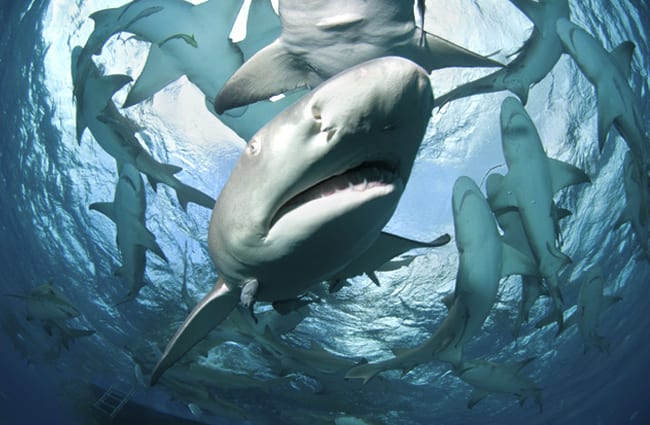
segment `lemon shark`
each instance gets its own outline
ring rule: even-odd
[[[562,299],[558,279],[559,270],[565,265],[570,263],[571,259],[557,248],[557,221],[553,196],[555,192],[567,186],[590,181],[585,173],[572,165],[547,157],[534,124],[520,101],[512,97],[507,97],[502,104],[500,118],[503,151],[508,170],[500,184],[493,184],[490,205],[497,215],[502,210],[517,208],[529,243],[554,305],[555,317],[559,327],[558,331],[562,330]]]
[[[520,404],[523,404],[527,398],[533,397],[538,405],[541,412],[542,407],[541,396],[541,388],[528,377],[521,373],[521,369],[535,359],[529,358],[519,362],[507,363],[502,364],[488,361],[478,360],[466,361],[461,365],[453,369],[454,374],[467,383],[473,386],[474,390],[468,402],[468,408],[471,408],[484,398],[491,393],[510,394],[515,395],[519,400]]]
[[[539,1],[525,0],[509,0],[534,23],[533,33],[517,52],[517,57],[500,70],[474,81],[464,84],[441,96],[436,98],[436,106],[442,106],[446,103],[456,99],[473,95],[508,90],[517,96],[524,105],[527,101],[530,87],[539,82],[550,72],[560,58],[564,50],[556,31],[556,22],[562,18],[569,18],[569,9],[568,0],[543,0]]]
[[[395,350],[395,357],[381,362],[359,365],[346,372],[346,379],[363,379],[365,384],[381,371],[393,369],[402,369],[405,373],[418,365],[435,359],[456,364],[461,364],[464,345],[480,330],[496,299],[498,284],[502,276],[517,273],[536,274],[535,264],[522,254],[502,242],[493,216],[486,199],[474,182],[468,177],[462,176],[455,181],[452,197],[452,204],[456,243],[459,254],[459,265],[453,298],[446,302],[449,310],[446,318],[430,338],[415,348],[404,350]]]
[[[273,302],[294,298],[314,284],[330,280],[341,270],[373,246],[393,213],[404,189],[433,108],[433,96],[427,72],[411,61],[396,57],[388,57],[364,63],[343,72],[327,81],[276,117],[251,139],[235,166],[214,207],[208,231],[208,248],[220,276],[213,290],[201,300],[171,340],[152,374],[152,382],[229,315],[239,302],[251,309],[256,300]]]
[[[592,36],[583,29],[566,19],[560,19],[556,25],[558,35],[565,49],[573,59],[586,77],[595,87],[598,106],[598,141],[601,151],[605,142],[610,128],[614,125],[626,142],[634,157],[639,163],[640,168],[647,174],[648,150],[648,141],[643,129],[643,121],[639,104],[628,82],[631,71],[631,63],[635,45],[630,41],[623,42],[613,50],[609,52]]]
[[[84,131],[87,127],[96,141],[105,151],[115,159],[119,168],[126,163],[131,163],[147,176],[154,189],[160,181],[174,189],[181,207],[185,210],[189,202],[208,208],[214,207],[214,199],[202,192],[179,181],[174,175],[183,169],[179,167],[158,162],[144,149],[135,135],[138,127],[120,113],[112,100],[113,95],[132,79],[125,75],[102,75],[99,69],[91,59],[83,60],[83,49],[78,46],[73,49],[72,62],[72,78],[81,85],[75,86],[77,139],[80,143]],[[76,79],[79,73],[85,73],[84,79]]]
[[[587,352],[589,348],[597,348],[602,351],[609,352],[609,344],[603,337],[598,334],[598,325],[601,317],[605,310],[622,299],[620,296],[604,295],[603,291],[604,287],[604,281],[602,275],[602,270],[596,266],[586,272],[579,290],[576,310],[566,319],[567,327],[577,322],[579,332],[582,336],[584,343],[584,352]]]
[[[650,154],[648,137],[644,130],[642,116],[638,98],[633,92],[628,82],[631,72],[631,63],[635,47],[633,42],[625,41],[609,52],[592,36],[583,29],[566,19],[562,19],[557,22],[557,32],[565,49],[576,63],[581,71],[594,86],[597,98],[598,116],[597,132],[599,148],[602,150],[612,125],[616,128],[628,146],[639,173],[639,187],[646,189],[649,185],[649,168]],[[646,223],[649,209],[647,190],[641,190],[637,193],[639,197],[639,215],[642,223]]]
[[[648,230],[648,218],[647,211],[644,207],[643,202],[646,190],[642,185],[642,177],[636,163],[632,158],[630,151],[626,151],[623,164],[623,182],[626,199],[626,203],[621,215],[613,227],[617,228],[628,222],[630,223],[632,228],[636,235],[639,244],[646,259],[650,260],[650,250],[648,244],[649,233]]]
[[[21,299],[27,302],[27,320],[65,320],[79,317],[81,313],[62,292],[53,286],[52,281],[33,288],[28,294],[4,294],[7,296]]]
[[[139,40],[150,43],[147,59],[142,71],[129,91],[124,107],[131,106],[150,98],[166,86],[184,76],[205,95],[207,107],[213,112],[212,106],[217,94],[227,80],[249,56],[278,36],[280,31],[279,19],[272,8],[269,0],[253,0],[249,9],[246,39],[238,44],[232,42],[229,36],[242,4],[242,0],[209,0],[196,5],[183,0],[139,0],[127,3],[120,7],[101,10],[91,14],[95,26],[84,47],[84,55],[86,59],[95,54],[100,54],[105,43],[112,35],[122,32],[131,33]],[[227,125],[245,139],[249,138],[261,127],[295,99],[291,98],[275,102],[264,102],[233,114],[228,114],[218,117]]]
[[[115,272],[129,282],[130,288],[126,296],[120,303],[135,299],[139,291],[145,284],[146,250],[150,250],[164,260],[168,260],[156,241],[155,237],[145,226],[145,214],[146,202],[143,182],[139,172],[131,163],[124,163],[122,167],[116,188],[113,202],[96,203],[90,204],[90,209],[100,212],[113,221],[117,226],[116,242],[122,258],[122,266]]]
[[[219,93],[215,103],[215,109],[217,113],[248,104],[299,88],[311,88],[341,71],[368,60],[384,56],[400,56],[410,59],[429,71],[440,68],[456,66],[493,67],[502,65],[416,27],[413,0],[314,0],[307,2],[299,0],[280,0],[278,6],[282,31],[279,37],[245,62],[230,78]]]
[[[495,215],[500,228],[502,229],[504,242],[513,247],[535,262],[535,255],[530,246],[518,209],[506,209],[500,211]],[[522,324],[528,321],[530,311],[538,298],[550,295],[543,284],[541,276],[528,276],[522,276],[522,283],[521,300],[519,304],[519,313],[513,327],[513,336],[517,336]],[[504,175],[494,173],[489,175],[486,181],[486,189],[488,202],[495,197],[497,192],[503,183]],[[552,206],[552,216],[555,223],[555,232],[559,235],[559,220],[571,215],[570,211],[556,206],[553,201]],[[561,311],[557,310],[550,314],[545,320],[553,320]],[[540,266],[536,263],[536,268]]]
[[[56,319],[50,319],[43,321],[43,328],[48,335],[56,339],[60,349],[61,346],[68,350],[70,349],[70,344],[80,338],[94,335],[96,331],[92,329],[83,329],[68,327],[62,320]]]

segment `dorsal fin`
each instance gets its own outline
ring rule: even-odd
[[[618,45],[611,53],[613,60],[617,66],[625,76],[628,80],[630,78],[632,57],[635,49],[635,44],[630,41],[625,41]]]

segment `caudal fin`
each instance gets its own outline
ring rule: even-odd
[[[239,301],[240,290],[231,288],[220,278],[210,293],[199,302],[189,315],[170,341],[152,373],[150,382],[153,386],[165,371],[174,364],[186,353],[206,336],[213,329],[223,321],[235,307]]]

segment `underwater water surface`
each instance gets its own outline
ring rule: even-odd
[[[513,395],[489,395],[470,410],[466,406],[472,390],[441,362],[430,361],[402,375],[402,371],[387,371],[364,386],[352,380],[318,380],[270,361],[264,345],[249,339],[222,342],[221,333],[199,346],[190,357],[207,380],[179,372],[170,383],[149,387],[143,385],[161,351],[193,305],[213,286],[217,274],[207,253],[209,210],[191,203],[184,212],[171,188],[159,184],[156,191],[146,182],[146,222],[169,261],[147,254],[147,283],[135,300],[117,305],[129,288],[114,272],[121,262],[115,243],[115,225],[89,208],[91,203],[112,201],[117,178],[114,161],[86,132],[78,144],[75,134],[75,108],[70,62],[74,46],[83,46],[93,28],[90,13],[124,4],[118,0],[0,2],[0,164],[1,294],[23,294],[50,280],[82,313],[72,321],[74,327],[96,331],[65,346],[35,321],[28,319],[24,300],[0,295],[0,422],[23,424],[49,423],[72,424],[108,423],[109,419],[92,406],[113,384],[134,393],[112,423],[155,423],[266,424],[343,423],[392,424],[650,424],[650,364],[649,268],[630,225],[614,227],[626,203],[622,180],[626,144],[614,129],[602,151],[598,149],[596,96],[592,85],[565,53],[548,76],[532,88],[526,108],[537,128],[548,156],[580,167],[592,181],[563,191],[554,199],[574,214],[561,221],[561,250],[573,259],[559,274],[566,309],[575,305],[586,269],[601,267],[606,293],[623,297],[601,316],[599,332],[609,343],[609,351],[586,350],[576,325],[557,336],[554,326],[537,329],[534,325],[550,307],[549,299],[538,300],[516,339],[512,335],[521,289],[519,278],[502,279],[496,303],[481,330],[467,345],[465,357],[507,362],[535,358],[523,371],[541,387],[542,410],[530,399],[521,406]],[[407,267],[379,273],[380,287],[361,275],[335,295],[316,287],[307,317],[282,339],[284,344],[307,350],[314,341],[334,357],[352,362],[389,359],[393,348],[413,347],[425,340],[446,317],[443,297],[453,291],[458,262],[454,241],[444,247],[422,251]],[[466,174],[482,186],[489,171],[506,172],[501,146],[499,108],[507,92],[462,98],[434,111],[404,196],[387,230],[406,237],[429,241],[445,232],[453,235],[451,193],[455,178]],[[141,141],[156,160],[183,167],[177,178],[216,198],[245,143],[206,110],[202,94],[183,76],[149,100],[121,111],[137,124]],[[425,28],[470,49],[506,62],[530,35],[533,24],[506,0],[428,1]],[[649,121],[650,7],[646,1],[570,0],[571,19],[595,36],[609,50],[628,39],[635,43],[629,83],[639,102],[646,133]],[[148,45],[125,35],[114,36],[96,59],[104,72],[137,76],[144,64]],[[431,73],[435,96],[490,71],[449,69]],[[127,93],[119,91],[115,102],[120,105]]]

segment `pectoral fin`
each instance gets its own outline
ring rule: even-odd
[[[590,182],[589,178],[583,171],[572,165],[555,159],[549,158],[549,173],[550,171],[552,189],[554,193],[561,189],[562,189],[571,185]]]
[[[178,67],[176,63],[176,59],[165,53],[163,49],[153,43],[150,48],[148,57],[142,72],[134,84],[131,88],[123,106],[128,107],[136,104],[149,98],[172,82],[178,79],[184,74]]]
[[[279,39],[260,51],[240,67],[226,83],[218,95],[215,102],[215,110],[219,115],[227,110],[259,101],[298,88],[309,86],[314,77],[310,76],[310,72],[306,64],[298,63],[295,57],[289,54]]]
[[[240,298],[240,290],[229,286],[226,282],[219,278],[216,285],[208,295],[202,299],[189,315],[170,341],[152,373],[151,384],[155,384],[163,373],[206,336],[214,328],[224,320],[236,306]]]

